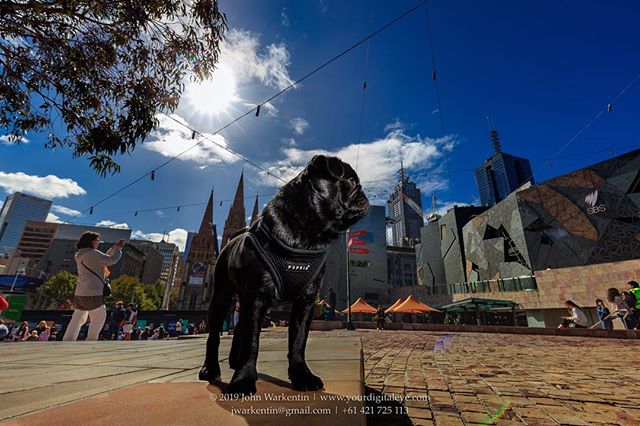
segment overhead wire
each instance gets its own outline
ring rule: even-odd
[[[364,80],[362,88],[362,92],[360,110],[359,126],[357,144],[357,154],[356,158],[355,171],[357,172],[358,168],[360,152],[360,144],[361,146],[363,128],[365,103],[366,94],[368,87],[369,56],[370,54],[370,46],[371,38],[367,42],[366,48],[364,72]],[[370,14],[369,15],[368,31],[371,31],[371,27],[373,22],[374,8],[374,4],[375,0],[371,0]]]
[[[258,111],[260,107],[276,98],[355,49],[377,35],[411,14],[422,6],[426,4],[428,0],[422,0],[388,22],[323,63],[290,84],[223,126],[211,134],[213,137],[252,113]],[[163,167],[169,164],[173,161],[206,141],[212,142],[217,146],[257,168],[271,176],[285,182],[281,177],[274,175],[266,169],[260,166],[256,163],[215,141],[210,137],[177,119],[171,115],[162,112],[162,114],[171,119],[180,125],[192,131],[192,135],[198,134],[202,139],[197,143],[167,160],[141,176],[83,210],[73,218],[78,217],[84,212],[89,211],[92,213],[94,208],[141,181],[153,173]]]

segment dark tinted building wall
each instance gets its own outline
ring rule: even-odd
[[[387,303],[388,291],[387,272],[385,208],[381,206],[372,206],[367,216],[350,228],[352,232],[363,231],[367,234],[355,238],[364,242],[364,245],[354,245],[354,247],[367,249],[368,253],[354,253],[350,254],[351,268],[351,303],[360,297],[372,304]],[[329,247],[327,257],[327,267],[323,284],[320,293],[321,298],[328,297],[329,288],[333,289],[336,294],[336,302],[339,308],[343,309],[347,307],[346,268],[346,243],[345,238],[343,234],[338,240],[333,242]]]
[[[480,194],[481,204],[484,206],[491,206],[504,199],[511,193],[528,181],[533,182],[532,172],[529,160],[504,153],[499,153],[486,160],[484,164],[475,171],[476,180]]]
[[[421,229],[421,244],[416,246],[416,254],[418,281],[418,285],[423,285],[433,292],[434,286],[446,284],[446,279],[444,265],[442,260],[440,238],[440,230],[438,221],[429,222],[429,224]]]

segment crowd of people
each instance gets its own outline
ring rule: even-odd
[[[596,299],[596,311],[599,323],[594,324],[595,327],[599,324],[602,329],[613,329],[613,321],[617,319],[621,321],[625,329],[640,329],[640,284],[636,281],[631,281],[627,282],[628,290],[622,291],[614,287],[608,289],[606,298],[610,305],[610,310],[602,299]],[[577,304],[570,300],[566,300],[565,305],[570,315],[562,317],[562,322],[558,328],[572,327],[573,328],[586,328],[590,326],[588,319],[584,312]]]
[[[122,308],[122,302],[118,302],[110,317],[108,325],[99,336],[99,340],[159,340],[182,335],[194,335],[208,332],[207,326],[204,320],[197,324],[179,320],[175,324],[175,330],[162,324],[157,327],[150,325],[136,326],[137,318],[137,311],[131,303],[127,309]],[[9,327],[4,321],[0,319],[0,341],[18,342],[25,341],[57,341],[62,340],[63,333],[58,332],[60,325],[50,321],[40,321],[37,326],[31,329],[27,320]],[[84,339],[88,336],[88,332],[79,332],[79,339]],[[125,317],[121,312],[125,311]]]

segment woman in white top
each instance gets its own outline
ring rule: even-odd
[[[570,300],[565,301],[565,306],[571,315],[563,317],[562,316],[563,322],[558,328],[564,328],[568,327],[575,328],[587,328],[589,324],[585,314],[580,308],[580,307]]]

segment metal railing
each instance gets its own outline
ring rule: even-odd
[[[441,285],[437,285],[433,287],[427,287],[427,294],[436,295],[469,294],[478,293],[490,293],[509,292],[530,291],[537,290],[537,285],[535,276],[523,276],[518,277],[470,282],[464,282]]]

